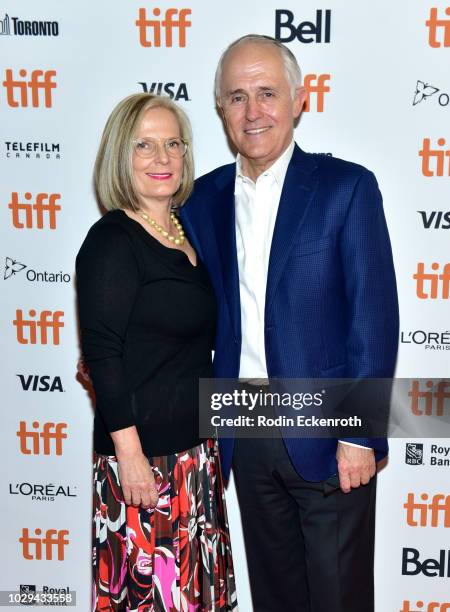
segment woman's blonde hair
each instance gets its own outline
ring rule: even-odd
[[[94,167],[94,184],[97,196],[102,206],[107,210],[122,209],[138,210],[140,206],[139,198],[134,184],[132,167],[133,143],[145,112],[153,108],[165,108],[172,112],[176,118],[179,126],[181,138],[189,144],[184,159],[183,169],[180,187],[174,195],[172,202],[174,206],[181,206],[188,198],[193,188],[194,178],[194,166],[192,148],[192,135],[189,119],[182,109],[173,102],[170,98],[146,93],[131,95],[122,100],[114,109],[108,119],[102,136]]]

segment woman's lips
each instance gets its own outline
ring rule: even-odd
[[[146,173],[148,174],[146,175],[155,180],[166,180],[171,178],[172,174],[170,173]]]

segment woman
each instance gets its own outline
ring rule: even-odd
[[[139,610],[236,610],[235,586],[221,476],[216,443],[198,437],[198,378],[211,376],[211,353],[215,323],[215,302],[207,273],[185,235],[173,210],[186,200],[193,187],[193,165],[189,122],[182,110],[167,98],[146,94],[135,94],[120,102],[107,121],[95,164],[94,181],[99,200],[108,213],[91,228],[77,257],[77,278],[82,349],[97,394],[94,428],[93,610]]]

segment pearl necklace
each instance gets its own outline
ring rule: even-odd
[[[178,246],[184,244],[185,240],[185,236],[184,231],[181,224],[175,214],[173,213],[170,214],[170,218],[178,234],[178,237],[171,236],[166,230],[153,219],[149,217],[146,213],[138,211],[139,216],[147,222],[159,233],[171,243]]]

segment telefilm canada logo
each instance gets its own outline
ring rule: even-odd
[[[0,36],[14,36],[55,37],[59,36],[59,22],[52,20],[29,20],[19,17],[6,14],[0,21]]]
[[[166,95],[175,101],[190,101],[191,99],[189,96],[186,83],[184,82],[177,83],[173,82],[144,82],[137,82],[141,87],[143,92],[158,95]]]
[[[61,271],[55,272],[51,272],[44,270],[37,270],[13,258],[7,256],[5,259],[3,280],[9,280],[19,276],[24,278],[29,282],[56,283],[70,283],[71,279],[70,274]]]
[[[57,160],[61,159],[61,147],[60,143],[37,141],[16,141],[11,140],[3,142],[3,153],[2,157],[7,160]]]

